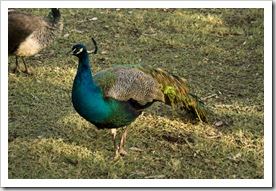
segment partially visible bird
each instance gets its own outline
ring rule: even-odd
[[[75,109],[82,117],[93,124],[98,128],[110,128],[113,138],[115,157],[116,158],[120,155],[127,155],[124,149],[126,141],[126,137],[128,129],[128,125],[132,123],[142,112],[146,108],[156,101],[164,102],[166,104],[174,107],[183,108],[193,113],[201,121],[207,121],[208,114],[203,102],[196,96],[189,93],[189,89],[187,85],[187,80],[178,76],[174,76],[159,68],[155,68],[147,65],[121,65],[105,70],[99,72],[92,76],[87,50],[85,46],[81,44],[76,44],[69,53],[79,58],[78,70],[74,80],[72,91],[72,102]],[[124,127],[127,126],[122,135],[119,148],[116,142],[116,128]]]
[[[51,43],[60,35],[63,28],[63,23],[62,19],[61,14],[58,8],[52,8],[50,14],[45,18],[29,13],[17,11],[8,11],[8,50],[9,56],[16,55],[16,66],[14,72],[19,71],[18,57],[21,57],[25,66],[25,73],[31,74],[26,64],[25,57],[33,56],[49,45]]]

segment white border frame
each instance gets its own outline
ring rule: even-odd
[[[272,98],[272,11],[272,1],[145,1],[117,1],[55,1],[51,2],[47,1],[1,1],[1,187],[272,187]],[[8,90],[8,48],[8,21],[7,17],[8,13],[8,8],[51,8],[53,4],[58,8],[86,8],[90,7],[97,8],[264,8],[264,59],[264,91],[264,102],[265,106],[264,117],[264,135],[265,139],[264,160],[264,179],[176,179],[163,179],[159,180],[139,179],[132,180],[126,179],[63,179],[8,179]]]

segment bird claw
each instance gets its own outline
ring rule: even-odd
[[[124,149],[120,149],[119,152],[120,155],[124,156],[128,156],[128,154]]]
[[[118,154],[117,154],[112,158],[115,160],[117,160],[118,159],[120,155]]]
[[[20,69],[18,66],[16,66],[13,71],[14,75],[15,74],[22,72]],[[26,69],[28,70],[23,71],[23,73],[25,73],[29,75],[33,75],[33,73],[30,69]]]
[[[16,66],[13,71],[14,74],[16,74],[20,72],[21,72],[18,66]]]
[[[125,156],[125,157],[129,156],[127,152],[123,149],[122,148],[115,151],[114,161],[115,160],[117,159],[121,156]]]
[[[28,69],[23,72],[30,75],[33,75],[33,72],[30,70]]]

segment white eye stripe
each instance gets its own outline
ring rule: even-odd
[[[77,52],[75,53],[76,55],[81,53],[83,50],[83,48],[82,48]],[[74,49],[74,51],[75,51],[75,50]]]

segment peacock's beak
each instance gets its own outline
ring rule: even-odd
[[[73,55],[74,50],[71,50],[65,54],[68,55],[66,56]]]

